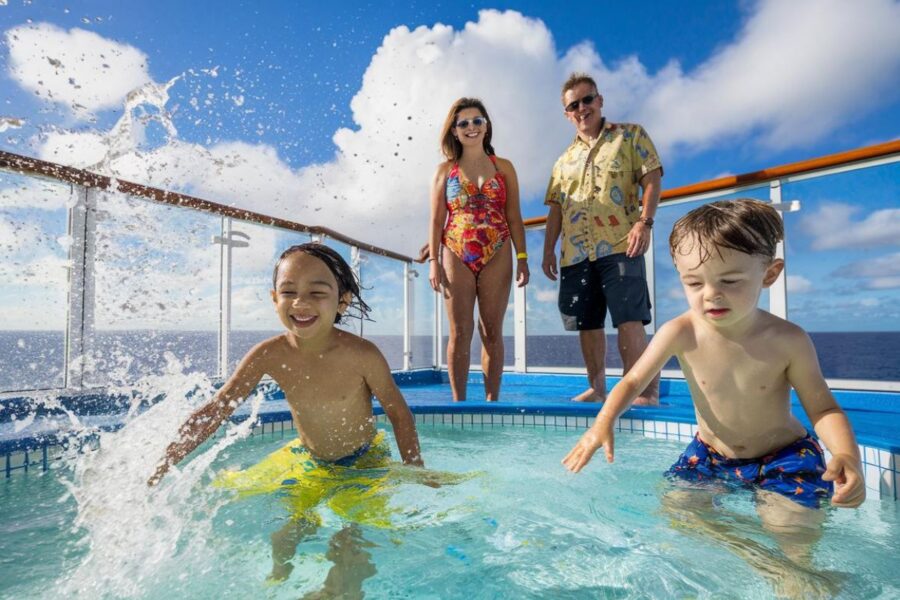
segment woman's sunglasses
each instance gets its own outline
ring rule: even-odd
[[[460,129],[467,129],[470,123],[476,127],[480,127],[484,125],[488,122],[486,118],[482,117],[474,117],[476,118],[461,120],[456,122],[455,126]]]
[[[565,106],[565,112],[570,113],[579,109],[579,105],[583,104],[585,106],[591,105],[600,94],[590,94],[583,97],[579,100],[576,100]]]

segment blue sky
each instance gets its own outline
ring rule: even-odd
[[[666,169],[665,188],[897,139],[900,128],[900,4],[890,0],[855,2],[644,2],[637,15],[632,3],[610,2],[588,6],[544,2],[470,3],[394,2],[276,2],[51,2],[0,1],[0,142],[2,149],[96,170],[310,224],[325,225],[410,254],[427,236],[427,184],[438,157],[437,130],[452,99],[464,94],[483,97],[492,113],[497,151],[515,162],[522,185],[524,216],[544,215],[542,194],[550,166],[573,134],[558,105],[558,86],[570,69],[585,69],[597,76],[610,119],[642,122],[659,146]],[[896,166],[792,186],[804,209],[788,216],[788,271],[795,319],[816,330],[898,329],[900,204]],[[144,297],[141,313],[161,305],[157,317],[168,326],[208,325],[203,305],[216,294],[212,285],[183,298],[159,290],[213,277],[216,257],[210,248],[177,247],[211,224],[189,225],[147,209],[128,208],[147,230],[129,243],[170,242],[173,261],[194,266],[180,275],[144,269],[132,289],[108,291],[113,306],[129,304],[115,295]],[[63,196],[38,206],[40,194],[8,177],[0,182],[0,231],[19,240],[6,245],[7,263],[38,265],[26,285],[36,285],[42,277],[61,281]],[[269,308],[260,302],[259,280],[286,237],[259,229],[241,265],[248,278],[235,286],[249,324],[263,322]],[[544,310],[541,332],[555,333],[551,285],[535,273],[532,307]],[[12,323],[36,321],[32,292],[0,296]],[[681,304],[664,268],[666,256],[658,255],[658,304],[669,317]],[[394,290],[396,273],[386,269],[384,290]],[[844,245],[833,243],[850,229],[858,233]],[[107,277],[120,277],[124,267],[110,264]],[[152,325],[150,321],[117,320],[122,326]],[[6,278],[22,280],[22,273],[7,268]],[[663,253],[665,232],[660,231],[656,250]]]

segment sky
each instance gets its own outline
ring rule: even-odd
[[[524,217],[544,215],[543,194],[552,164],[574,136],[559,103],[559,85],[573,69],[593,73],[605,98],[604,113],[612,120],[642,123],[653,138],[665,166],[664,189],[898,139],[900,121],[900,3],[889,0],[836,1],[643,2],[638,15],[630,2],[607,2],[586,6],[540,2],[342,2],[339,7],[321,2],[57,2],[0,0],[0,149],[83,168],[307,224],[327,226],[362,240],[412,255],[428,236],[428,183],[440,159],[438,132],[451,102],[462,95],[482,97],[491,113],[496,151],[517,166]],[[784,187],[803,203],[801,211],[786,215],[790,317],[816,330],[899,330],[900,211],[898,167],[890,165]],[[98,231],[106,252],[98,263],[99,324],[111,327],[213,327],[218,275],[218,250],[208,243],[219,224],[214,219],[113,198]],[[65,302],[65,210],[72,201],[68,188],[0,174],[1,329],[58,327]],[[263,283],[279,248],[302,238],[242,224],[251,235],[251,248],[236,251],[235,301],[240,325],[250,328],[273,325]],[[683,209],[662,210],[656,238],[659,321],[684,309],[665,251],[666,228]],[[539,332],[558,332],[553,286],[533,268],[530,308]],[[372,306],[395,297],[403,273],[373,257],[368,268],[373,282]],[[529,252],[540,254],[540,236],[529,235]],[[396,316],[385,316],[386,329],[396,330]]]

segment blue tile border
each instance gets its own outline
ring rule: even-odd
[[[452,403],[445,385],[446,372],[423,369],[393,374],[407,398],[418,424],[445,424],[456,427],[502,427],[507,426],[579,429],[587,428],[598,411],[598,405],[572,403],[564,399],[566,389],[584,382],[584,375],[504,373],[504,390],[519,392],[507,394],[508,400],[497,403],[478,401]],[[900,429],[891,426],[900,419],[900,395],[891,393],[838,391],[840,401],[857,428],[857,422],[886,429],[885,435],[864,432],[858,433],[866,484],[872,496],[897,500],[900,496]],[[0,403],[0,467],[8,478],[15,471],[48,470],[69,444],[92,445],[97,439],[80,440],[50,427],[42,434],[9,434],[12,421],[23,417],[34,404],[24,398],[11,398]],[[658,439],[689,441],[696,430],[695,417],[686,382],[682,380],[662,380],[661,387],[663,405],[659,407],[634,407],[621,416],[616,430]],[[65,408],[74,412],[88,425],[104,431],[116,430],[131,401],[127,396],[93,395],[57,398]],[[261,387],[266,399],[260,412],[254,434],[294,435],[293,423],[281,390],[269,382]],[[52,419],[64,413],[60,410],[40,408],[34,419]],[[244,405],[231,419],[240,423],[249,417],[249,406]],[[382,409],[376,404],[373,409],[380,423],[385,421]],[[479,376],[469,378],[472,384],[482,383]],[[608,378],[610,387],[619,379]]]

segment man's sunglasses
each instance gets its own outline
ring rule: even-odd
[[[593,93],[595,94],[590,94],[583,97],[579,100],[574,101],[565,106],[565,112],[570,113],[579,109],[579,105],[583,104],[585,106],[591,105],[600,94]]]
[[[470,123],[476,127],[480,127],[484,125],[488,122],[486,118],[482,117],[474,117],[476,118],[461,120],[456,122],[455,126],[460,129],[467,129]]]

